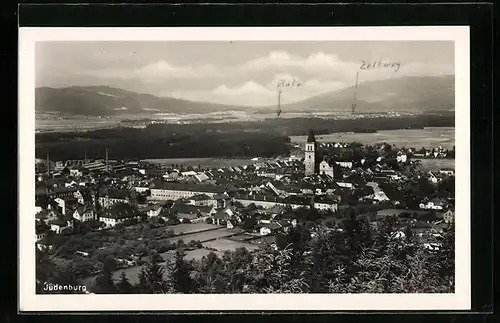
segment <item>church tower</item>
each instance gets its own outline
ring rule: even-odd
[[[316,155],[315,157],[316,149],[316,142],[314,134],[312,129],[309,130],[309,131],[307,140],[305,146],[305,158],[304,162],[305,166],[305,175],[307,176],[315,174],[316,170]]]

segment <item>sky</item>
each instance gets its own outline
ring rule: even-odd
[[[285,103],[296,102],[323,93],[353,86],[358,72],[359,82],[407,76],[454,75],[454,43],[447,41],[386,41],[370,42],[364,41],[352,42],[340,41],[318,42],[237,42],[216,42],[212,41],[182,42],[167,41],[159,42],[111,42],[63,41],[57,42],[37,42],[35,51],[36,86],[62,87],[73,86],[104,85],[142,93],[199,101],[233,105],[266,106],[275,104],[277,100],[277,85],[281,79],[292,84],[282,90],[281,101]],[[360,68],[374,62],[376,67],[368,69]]]

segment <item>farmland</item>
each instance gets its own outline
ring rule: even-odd
[[[211,248],[219,250],[228,250],[233,251],[239,248],[245,248],[250,251],[253,251],[259,248],[257,245],[249,243],[236,241],[222,238],[223,239],[218,239],[210,241],[203,243],[203,246],[207,248]]]
[[[161,242],[165,240],[172,244],[177,243],[181,240],[187,244],[191,241],[199,241],[203,244],[204,248],[191,250],[187,250],[184,259],[188,260],[199,260],[206,256],[212,251],[221,258],[225,250],[233,251],[240,247],[244,247],[251,251],[258,249],[258,245],[254,245],[249,243],[225,239],[232,236],[238,236],[243,237],[241,229],[228,229],[222,226],[203,223],[195,223],[193,224],[182,224],[160,227],[154,229],[153,241],[155,236],[163,237],[160,232],[169,232],[175,236],[165,239],[161,239]],[[131,283],[136,283],[138,275],[143,265],[137,265],[132,267],[116,270],[113,274],[114,280],[118,280],[123,271]],[[135,237],[142,241],[143,226],[141,223],[124,229],[128,238]],[[174,256],[175,250],[168,250],[160,253],[165,263]],[[82,283],[87,286],[91,286],[95,280],[96,276],[92,275],[83,279]],[[104,252],[113,249],[113,245],[108,243],[103,246],[100,252]],[[148,258],[144,256],[140,259],[144,261]],[[109,233],[104,234],[109,236]]]

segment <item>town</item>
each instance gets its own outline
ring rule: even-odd
[[[449,241],[453,238],[455,183],[454,168],[428,170],[420,161],[426,158],[454,158],[455,150],[398,147],[385,143],[370,146],[357,143],[319,142],[311,129],[305,142],[294,147],[290,156],[271,158],[252,158],[246,165],[215,167],[158,164],[136,160],[120,161],[107,158],[100,160],[81,159],[65,161],[37,160],[36,167],[35,217],[37,260],[37,286],[47,282],[66,284],[85,283],[91,293],[123,293],[180,292],[184,293],[307,292],[396,292],[449,291],[452,286],[454,250]],[[380,277],[362,278],[377,283],[370,286],[342,278],[356,276],[356,272],[379,271],[390,247],[399,250],[395,257],[403,263],[409,261],[399,251],[438,258],[443,263],[433,282],[429,283],[431,274],[422,272],[412,278],[402,278],[391,269],[392,279]],[[296,272],[316,272],[315,278],[305,278],[296,273],[273,279],[278,272],[267,272],[266,265],[276,266],[275,261],[287,261]],[[383,246],[385,253],[377,258],[367,256],[368,246]],[[340,244],[349,250],[349,259],[340,261]],[[243,279],[244,267],[253,272],[254,278]],[[216,275],[233,270],[234,276],[223,279]],[[317,263],[312,266],[302,266],[305,258]],[[272,263],[267,263],[266,255],[274,255]]]

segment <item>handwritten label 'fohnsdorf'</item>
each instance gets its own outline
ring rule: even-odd
[[[361,70],[368,70],[384,68],[393,69],[394,72],[398,72],[399,68],[400,70],[401,65],[400,63],[379,61],[368,62],[361,60],[362,63],[360,67]]]

